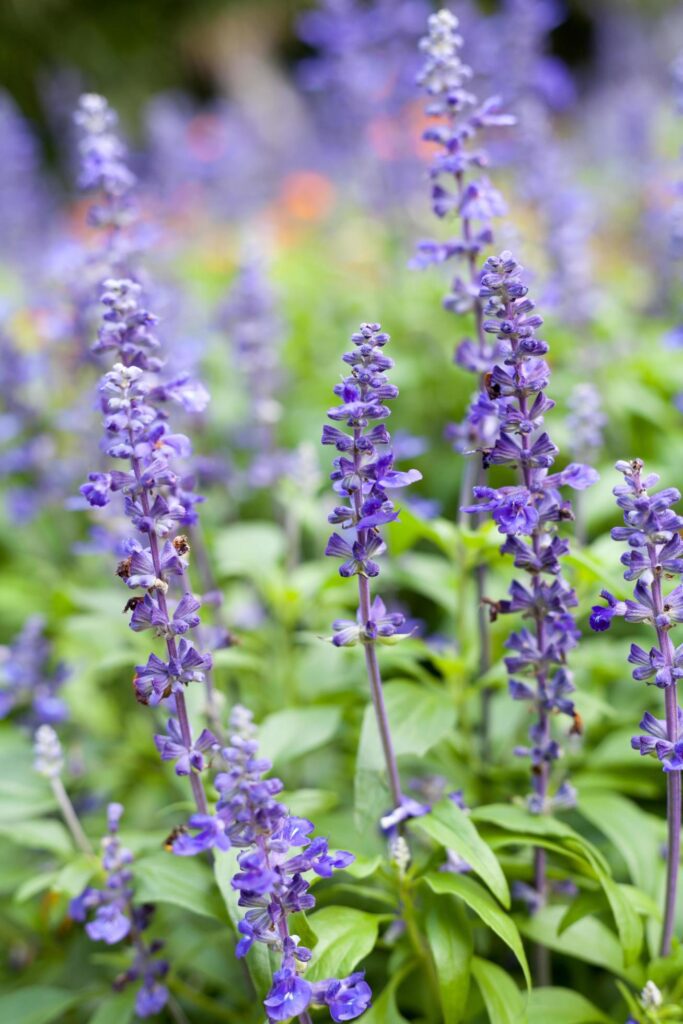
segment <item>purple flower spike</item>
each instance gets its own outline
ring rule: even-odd
[[[273,974],[273,984],[264,1002],[269,1021],[286,1021],[308,1010],[311,1005],[329,1005],[333,1020],[350,1020],[361,1014],[370,1001],[370,992],[359,974],[310,985],[299,973],[299,967],[310,960],[312,953],[289,934],[288,916],[316,906],[306,876],[312,873],[325,878],[353,863],[354,857],[346,851],[330,852],[325,838],[311,836],[315,826],[308,819],[290,815],[277,798],[283,787],[277,778],[263,778],[272,766],[259,755],[251,713],[237,705],[231,715],[232,736],[220,753],[227,769],[216,776],[215,783],[219,796],[214,815],[193,815],[172,844],[173,853],[187,857],[215,847],[222,850],[238,848],[238,869],[230,883],[239,894],[238,905],[248,909],[238,927],[240,937],[234,952],[238,958],[246,956],[254,943],[259,942],[280,955],[280,968]]]
[[[70,903],[69,912],[73,920],[85,923],[85,931],[91,940],[113,945],[132,935],[135,935],[135,957],[131,966],[116,979],[115,987],[119,990],[131,983],[141,982],[136,997],[136,1011],[141,1018],[161,1013],[168,999],[168,989],[159,981],[168,971],[168,963],[157,956],[164,944],[158,941],[148,942],[143,935],[151,923],[154,908],[147,904],[141,906],[135,903],[133,888],[132,853],[122,845],[118,836],[118,826],[124,810],[122,804],[112,803],[107,808],[108,835],[103,839],[102,865],[107,877],[104,888],[99,890],[89,886]]]
[[[359,605],[356,621],[338,620],[333,625],[335,646],[350,646],[360,642],[364,645],[370,686],[382,741],[393,806],[400,807],[403,797],[387,719],[376,647],[378,642],[394,642],[406,635],[399,632],[404,620],[400,614],[389,615],[382,601],[372,601],[369,581],[379,575],[380,567],[375,558],[386,550],[381,528],[399,517],[389,493],[421,479],[421,474],[415,469],[404,472],[395,470],[390,434],[382,422],[391,413],[385,403],[398,397],[398,389],[390,384],[386,375],[393,365],[393,360],[384,353],[390,338],[378,323],[363,323],[351,339],[356,347],[343,356],[343,361],[352,371],[333,389],[341,403],[328,411],[328,417],[336,423],[345,423],[348,430],[327,426],[323,427],[322,444],[334,446],[339,454],[333,461],[332,481],[334,490],[345,502],[335,507],[327,520],[350,534],[349,539],[336,532],[328,539],[325,554],[343,560],[339,572],[343,578],[358,577]]]
[[[489,165],[489,156],[481,146],[481,132],[515,125],[515,118],[502,111],[500,98],[492,97],[481,103],[468,87],[473,75],[472,69],[462,61],[460,54],[463,44],[457,17],[448,10],[440,10],[428,18],[428,33],[419,43],[426,60],[416,80],[428,95],[427,115],[435,121],[422,137],[439,147],[430,167],[432,208],[438,218],[453,217],[458,223],[459,235],[445,243],[422,241],[411,266],[421,269],[431,264],[455,260],[463,266],[465,277],[455,274],[450,294],[444,299],[444,307],[460,316],[475,310],[478,338],[462,340],[454,358],[459,366],[480,376],[489,370],[497,354],[497,344],[488,341],[482,328],[482,311],[477,264],[485,248],[493,243],[492,220],[506,213],[503,199],[481,170]],[[498,430],[497,401],[478,394],[473,400],[463,423],[448,425],[447,434],[457,451],[466,454],[494,441]]]
[[[46,635],[44,620],[37,615],[26,620],[22,630],[9,646],[0,648],[0,719],[11,716],[34,732],[40,725],[58,725],[66,720],[69,714],[66,704],[60,695],[61,687],[68,678],[69,672],[64,664],[53,664],[51,645]]]
[[[624,526],[612,529],[612,539],[626,542],[631,550],[621,558],[627,581],[635,580],[634,599],[619,603],[607,590],[601,593],[608,607],[595,606],[591,618],[591,626],[599,631],[608,628],[614,615],[622,615],[627,621],[649,626],[656,635],[657,645],[647,651],[636,644],[631,645],[628,661],[634,666],[633,679],[657,686],[664,691],[665,719],[659,719],[647,711],[639,725],[643,733],[632,738],[631,746],[643,756],[655,755],[667,776],[668,864],[662,937],[660,950],[663,957],[669,955],[673,936],[680,851],[681,805],[681,772],[683,768],[683,713],[678,705],[677,682],[683,675],[683,645],[674,646],[671,631],[683,621],[683,583],[665,592],[666,579],[683,575],[683,540],[680,533],[683,520],[671,507],[680,500],[680,494],[674,487],[652,492],[659,480],[655,474],[644,476],[642,460],[617,462],[616,468],[624,476],[624,483],[614,488],[617,505],[623,512]]]
[[[561,556],[568,551],[568,543],[557,536],[557,524],[573,518],[571,505],[559,491],[564,485],[580,490],[594,483],[598,474],[589,467],[573,463],[560,472],[549,473],[558,451],[543,428],[544,414],[554,406],[544,393],[551,373],[544,357],[549,346],[535,334],[543,322],[528,297],[520,266],[509,252],[489,258],[484,264],[479,295],[485,300],[483,329],[496,337],[499,359],[483,382],[486,396],[496,402],[499,426],[480,447],[484,467],[494,464],[517,470],[517,486],[474,487],[475,502],[463,510],[476,516],[488,511],[507,539],[500,552],[513,555],[515,567],[530,574],[528,583],[512,582],[507,600],[488,602],[492,616],[517,612],[530,624],[512,633],[506,642],[510,694],[513,699],[530,702],[535,712],[529,735],[531,745],[517,748],[515,754],[531,759],[533,788],[526,802],[532,813],[549,813],[555,808],[570,806],[574,798],[573,790],[563,780],[553,794],[550,790],[552,767],[561,755],[561,747],[551,734],[551,717],[560,713],[572,719],[571,731],[580,732],[580,718],[569,695],[574,690],[566,660],[579,635],[570,610],[578,604],[575,593],[562,576]],[[535,901],[541,907],[547,897],[543,852],[536,850]],[[627,607],[614,603],[605,616],[600,608],[601,622]]]

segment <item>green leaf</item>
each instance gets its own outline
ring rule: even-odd
[[[244,915],[243,909],[238,906],[239,893],[231,886],[231,880],[238,869],[237,864],[238,851],[232,848],[226,851],[216,850],[214,856],[214,874],[228,914],[229,919],[237,936],[237,927]],[[254,943],[244,959],[256,991],[261,1000],[265,998],[272,984],[272,973],[268,949],[261,943]]]
[[[617,883],[613,879],[601,872],[599,876],[600,883],[607,898],[617,929],[623,951],[624,965],[628,966],[638,960],[643,944],[643,927],[640,917],[630,901],[628,893]]]
[[[531,987],[531,979],[526,956],[517,926],[510,916],[502,909],[483,887],[466,875],[436,872],[432,872],[424,876],[424,880],[435,893],[440,894],[449,893],[462,899],[501,940],[512,950],[521,966],[528,986]]]
[[[450,697],[446,692],[435,687],[420,686],[406,681],[389,682],[384,688],[385,701],[390,724],[393,744],[397,756],[406,755],[423,756],[440,741],[451,733],[455,723],[456,710]],[[384,757],[373,710],[369,704],[364,718],[359,749],[359,758],[365,768],[380,769],[384,768]]]
[[[394,749],[397,756],[410,755],[420,757],[453,731],[456,714],[455,708],[449,695],[434,686],[423,686],[404,681],[395,681],[384,686],[384,693]],[[355,780],[355,805],[360,827],[374,826],[378,818],[387,808],[387,791],[384,781],[385,765],[382,747],[373,707],[369,703],[365,711],[359,742]]]
[[[136,989],[133,987],[102,1002],[89,1020],[88,1024],[129,1024],[133,1016],[136,994]]]
[[[525,1009],[525,1000],[514,981],[504,969],[497,965],[475,956],[472,961],[472,973],[480,990],[491,1024],[527,1024]]]
[[[308,918],[308,923],[318,938],[313,960],[306,974],[308,980],[317,981],[332,977],[342,977],[350,973],[373,949],[377,940],[379,924],[383,918],[379,915],[369,913],[352,908],[331,906],[321,909]]]
[[[547,1024],[551,1021],[555,1024],[611,1024],[612,1019],[595,1006],[583,996],[571,990],[557,987],[537,988],[530,994],[528,1009],[528,1024]]]
[[[337,731],[341,717],[341,708],[332,706],[320,706],[283,710],[268,716],[259,726],[259,747],[264,757],[268,758],[275,765],[279,765],[327,744]]]
[[[14,902],[21,903],[50,888],[57,877],[57,872],[50,872],[30,876],[14,893]]]
[[[636,886],[652,894],[652,866],[657,863],[660,840],[659,823],[631,801],[616,792],[582,791],[577,810],[617,848],[623,857],[632,879]]]
[[[510,907],[510,895],[507,882],[496,856],[480,836],[470,817],[450,800],[446,799],[436,804],[430,813],[412,821],[411,827],[429,835],[447,849],[452,849],[471,865],[473,870],[488,886],[506,908]]]
[[[0,824],[0,835],[16,845],[38,850],[46,850],[62,856],[67,856],[74,851],[73,843],[66,828],[61,822],[51,819],[41,819],[39,820],[17,821],[11,824]]]
[[[100,868],[99,863],[96,858],[85,854],[81,854],[63,868],[56,876],[52,885],[53,891],[65,894],[70,897],[78,896],[92,877]]]
[[[592,891],[588,892],[581,892],[570,901],[558,926],[558,934],[560,935],[575,923],[588,916],[603,912],[606,907],[606,899],[603,891]]]
[[[46,1024],[61,1017],[64,1012],[79,1000],[78,994],[48,986],[31,986],[0,996],[0,1020],[13,1024]]]
[[[562,934],[558,934],[558,928],[564,913],[564,908],[560,906],[545,907],[530,918],[520,918],[518,922],[520,930],[529,939],[565,955],[608,969],[618,976],[630,978],[637,976],[633,969],[625,970],[623,962],[623,955],[620,944],[613,932],[599,920],[591,917],[584,918],[571,926]]]
[[[177,857],[165,852],[137,860],[135,869],[137,902],[166,903],[174,905],[206,917],[222,920],[214,894],[210,871],[207,866],[198,860],[185,857]]]
[[[511,832],[522,833],[573,842],[584,857],[597,868],[609,872],[609,867],[599,850],[568,825],[554,818],[543,815],[534,815],[527,811],[510,804],[493,804],[474,809],[471,816],[476,822],[485,822]]]
[[[282,558],[285,545],[284,536],[280,528],[270,522],[251,521],[230,526],[221,530],[216,539],[215,546],[215,559],[219,570],[223,575],[248,576],[260,579],[274,568]]]
[[[460,904],[454,899],[447,896],[436,897],[429,893],[425,923],[426,934],[437,971],[444,1024],[458,1024],[463,1018],[469,992],[471,962],[473,947],[470,925]]]

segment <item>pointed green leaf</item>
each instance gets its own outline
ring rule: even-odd
[[[557,987],[537,988],[530,994],[528,1010],[528,1024],[547,1024],[551,1021],[555,1024],[611,1024],[612,1019],[583,996],[571,990]]]
[[[472,973],[477,983],[486,1007],[490,1024],[527,1024],[525,1008],[525,999],[512,978],[502,967],[475,956],[472,961]]]
[[[527,984],[531,988],[531,979],[527,959],[517,926],[510,916],[501,908],[485,889],[467,875],[441,872],[433,872],[424,876],[424,880],[436,894],[450,893],[462,899],[481,919],[490,929],[496,933],[515,955],[522,968]]]
[[[138,902],[168,903],[207,917],[224,920],[219,911],[219,903],[216,896],[209,868],[197,859],[175,856],[169,853],[159,853],[136,861],[135,871],[136,885],[136,897]]]
[[[350,973],[373,949],[377,940],[379,926],[382,916],[347,907],[330,906],[319,910],[308,918],[308,922],[318,939],[315,949],[314,956],[306,974],[307,980],[316,981],[331,977],[342,977]]]
[[[427,903],[425,925],[427,938],[436,968],[438,978],[444,1024],[458,1024],[462,1021],[468,998],[473,945],[470,924],[460,904],[452,897],[427,894],[429,899]]]
[[[411,824],[412,828],[429,835],[447,849],[451,848],[470,864],[473,870],[488,886],[506,908],[510,907],[510,893],[504,874],[496,857],[488,845],[480,836],[469,816],[459,808],[448,798],[436,804],[430,813],[422,817],[414,819]]]
[[[608,969],[618,976],[630,978],[640,978],[640,972],[636,972],[634,968],[624,969],[623,955],[619,941],[611,930],[599,920],[591,917],[586,917],[574,924],[560,935],[558,928],[564,913],[564,908],[560,906],[551,906],[542,909],[532,917],[518,919],[519,928],[527,938],[562,954]]]
[[[259,728],[259,748],[263,756],[268,758],[275,765],[283,764],[327,744],[337,731],[341,718],[341,708],[332,706],[314,706],[304,708],[286,709],[273,714],[264,719]]]

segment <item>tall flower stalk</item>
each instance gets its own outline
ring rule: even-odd
[[[136,952],[132,965],[115,980],[114,987],[119,992],[132,983],[140,982],[135,1001],[135,1011],[139,1017],[145,1018],[159,1014],[169,1002],[169,992],[163,981],[169,970],[169,963],[157,956],[165,944],[157,939],[149,943],[143,936],[151,922],[154,911],[153,905],[136,903],[134,899],[132,861],[132,852],[123,846],[118,835],[118,827],[124,809],[121,804],[111,803],[107,809],[108,834],[102,840],[102,867],[107,879],[102,890],[89,885],[70,903],[69,914],[74,921],[85,922],[85,931],[91,940],[114,946],[127,938]],[[171,1006],[171,1014],[178,1019]]]
[[[430,167],[432,210],[440,219],[451,217],[458,222],[459,234],[445,242],[421,241],[412,265],[420,268],[455,260],[464,268],[453,277],[450,293],[444,299],[445,308],[459,315],[472,314],[474,321],[475,339],[465,338],[456,348],[455,361],[462,368],[478,376],[480,390],[472,400],[463,423],[448,425],[446,433],[458,452],[469,455],[494,441],[498,423],[492,403],[481,389],[483,375],[489,370],[496,353],[496,346],[491,344],[483,327],[483,304],[479,292],[479,262],[482,252],[493,243],[492,219],[506,212],[502,197],[481,172],[489,163],[488,155],[478,143],[482,130],[514,125],[514,118],[502,112],[499,97],[491,97],[482,103],[465,87],[474,73],[460,57],[463,40],[458,31],[458,20],[449,10],[442,10],[428,18],[428,33],[419,44],[426,58],[417,80],[431,99],[426,112],[436,123],[424,132],[424,139],[439,146]],[[485,676],[491,665],[490,635],[484,601],[486,568],[479,564],[474,571],[478,602],[479,674]],[[461,491],[462,505],[474,484],[483,482],[486,472],[471,459],[466,464]],[[489,728],[490,690],[485,687],[482,691],[482,738],[487,748]]]
[[[643,462],[639,459],[617,462],[616,469],[624,475],[624,484],[614,488],[617,504],[624,514],[624,526],[612,528],[611,534],[614,541],[625,541],[630,549],[621,556],[626,581],[636,581],[633,600],[619,601],[608,591],[601,591],[607,607],[594,606],[590,624],[595,631],[609,630],[614,617],[622,616],[630,623],[642,623],[654,629],[658,643],[649,652],[635,644],[631,645],[628,661],[635,666],[633,678],[664,690],[665,719],[661,720],[646,712],[640,724],[644,734],[632,737],[632,746],[644,756],[654,754],[662,764],[667,780],[667,871],[660,953],[663,957],[670,954],[674,928],[680,856],[681,802],[681,771],[683,767],[683,714],[678,703],[677,684],[683,673],[683,645],[674,646],[670,632],[683,621],[683,587],[681,583],[665,594],[664,582],[683,575],[683,541],[680,536],[683,520],[671,507],[682,497],[676,488],[668,488],[648,494],[660,480],[656,474],[643,475]]]
[[[580,721],[569,695],[574,689],[567,663],[567,654],[575,645],[579,635],[571,611],[578,599],[562,573],[561,557],[568,553],[568,541],[557,534],[557,524],[572,518],[571,504],[559,493],[564,484],[580,491],[598,479],[594,469],[575,463],[558,473],[549,474],[558,451],[543,428],[544,416],[555,404],[544,394],[550,374],[545,358],[549,345],[535,334],[543,322],[527,295],[521,267],[508,251],[485,261],[479,295],[486,300],[484,330],[496,336],[501,358],[486,379],[486,398],[496,405],[500,431],[494,444],[482,450],[484,466],[506,466],[519,472],[519,483],[498,488],[474,487],[476,502],[465,510],[472,515],[489,512],[506,539],[500,552],[513,555],[515,567],[528,574],[527,582],[513,581],[509,600],[490,602],[492,615],[518,613],[530,624],[511,634],[506,643],[510,696],[530,703],[533,713],[529,747],[516,747],[515,754],[531,760],[532,790],[526,801],[532,813],[545,814],[574,803],[574,791],[566,780],[552,790],[552,767],[563,751],[552,733],[552,718],[559,713],[572,719],[572,731],[580,730]],[[534,910],[544,906],[548,895],[545,849],[535,850],[533,888],[520,891]]]
[[[63,818],[70,832],[76,848],[86,854],[91,854],[92,850],[88,839],[84,832],[75,809],[67,792],[61,777],[64,766],[64,758],[61,744],[58,735],[51,725],[41,724],[36,731],[34,737],[35,771],[48,780]]]
[[[106,454],[125,468],[91,473],[80,491],[92,507],[105,507],[116,492],[122,496],[124,510],[136,534],[127,541],[128,557],[120,562],[116,572],[129,589],[145,593],[130,597],[125,608],[131,612],[130,628],[137,632],[149,630],[164,640],[166,660],[152,652],[146,664],[137,666],[134,685],[137,700],[144,705],[170,704],[177,720],[168,730],[167,743],[157,742],[163,760],[177,760],[177,774],[188,774],[198,811],[206,813],[206,799],[200,774],[204,766],[202,752],[216,741],[207,729],[194,742],[183,691],[190,683],[203,680],[212,663],[210,654],[200,654],[186,637],[199,625],[199,600],[191,593],[187,572],[189,545],[179,528],[197,497],[183,488],[176,460],[191,453],[190,440],[184,435],[171,432],[164,403],[175,398],[182,402],[183,391],[172,381],[165,385],[158,377],[162,364],[157,354],[160,342],[153,330],[157,319],[140,305],[140,286],[129,280],[107,281],[102,299],[105,311],[95,351],[113,351],[117,362],[102,378],[99,389],[104,422]],[[174,583],[178,600],[171,598]]]
[[[280,964],[264,1002],[268,1022],[282,1022],[297,1016],[301,1024],[311,1024],[310,1006],[326,1006],[334,1022],[356,1019],[370,1004],[371,992],[362,972],[312,983],[305,978],[305,967],[313,955],[291,932],[290,915],[315,908],[315,901],[306,874],[326,878],[353,862],[354,856],[345,851],[330,852],[325,838],[311,836],[315,825],[305,818],[292,816],[277,798],[284,786],[278,778],[265,778],[272,766],[268,760],[260,758],[251,713],[239,705],[232,710],[230,743],[220,752],[226,768],[214,778],[219,797],[214,814],[193,815],[171,846],[175,855],[191,856],[210,849],[240,849],[232,886],[239,894],[239,905],[247,910],[238,925],[239,939],[235,952],[238,959],[246,956],[254,943],[261,943],[280,957]]]
[[[379,596],[372,599],[370,581],[380,573],[379,565],[374,559],[387,548],[381,534],[381,527],[397,519],[399,515],[386,491],[402,488],[420,479],[419,470],[400,472],[393,468],[394,457],[390,447],[391,438],[383,422],[391,413],[385,402],[398,396],[398,389],[387,381],[386,373],[394,364],[383,352],[389,338],[378,323],[363,323],[352,337],[354,349],[343,356],[343,361],[352,371],[333,389],[341,402],[327,412],[333,422],[345,423],[351,433],[329,425],[323,427],[322,444],[334,446],[338,452],[331,477],[335,490],[347,502],[336,507],[328,518],[330,522],[350,534],[351,540],[334,531],[328,542],[325,555],[342,559],[339,573],[343,578],[358,577],[359,606],[356,623],[338,619],[333,625],[335,646],[363,644],[371,695],[383,750],[394,809],[402,808],[404,801],[385,703],[376,645],[398,635],[405,618],[398,613],[388,614]]]

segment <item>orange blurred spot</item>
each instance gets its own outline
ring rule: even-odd
[[[334,189],[330,181],[321,174],[310,171],[300,171],[288,175],[284,182],[281,195],[282,209],[293,218],[309,222],[315,222],[324,218],[331,208],[334,200]]]

